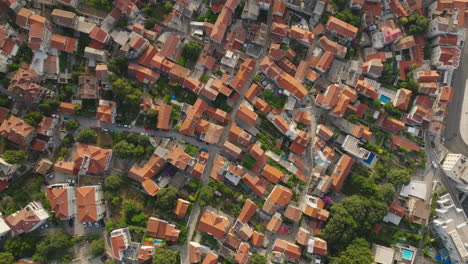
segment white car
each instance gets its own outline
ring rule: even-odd
[[[51,117],[54,118],[59,119],[60,117],[60,116],[56,114],[52,114]]]
[[[140,135],[144,136],[148,136],[148,133],[141,132]]]
[[[437,163],[434,161],[432,161],[432,167],[434,168],[438,168]]]
[[[124,128],[129,128],[129,126],[127,125],[123,125]]]

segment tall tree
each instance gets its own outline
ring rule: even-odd
[[[97,135],[96,131],[91,128],[85,128],[79,132],[76,138],[78,142],[89,144],[94,143],[96,143]]]
[[[331,215],[330,219],[323,230],[323,236],[327,242],[331,247],[332,251],[336,252],[342,250],[356,237],[356,233],[358,225],[342,204],[336,203],[330,209]]]
[[[369,264],[373,263],[373,256],[372,251],[368,248],[368,243],[365,239],[361,238],[357,238],[347,247],[345,251],[341,252],[341,254],[337,257],[332,257],[330,264]]]

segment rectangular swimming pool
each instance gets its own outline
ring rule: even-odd
[[[380,95],[379,100],[384,104],[392,100],[391,99],[391,98],[388,97],[384,95]]]
[[[369,157],[365,160],[363,160],[363,162],[369,165],[371,164],[375,156],[375,153],[371,152],[369,155]]]
[[[410,261],[414,258],[413,257],[414,252],[412,251],[407,250],[403,249],[401,249],[403,259],[405,259]]]

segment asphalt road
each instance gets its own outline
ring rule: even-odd
[[[461,137],[460,130],[460,120],[463,114],[462,111],[462,106],[464,102],[464,98],[466,90],[466,81],[468,78],[468,60],[463,58],[468,57],[468,45],[464,45],[461,57],[461,63],[458,69],[455,70],[451,86],[455,89],[453,100],[449,106],[448,115],[446,119],[446,128],[444,132],[444,136],[446,140],[444,145],[452,152],[465,154],[463,155],[468,156],[468,146]],[[465,43],[468,41],[468,34],[466,34]]]

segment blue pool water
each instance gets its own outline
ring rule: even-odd
[[[380,95],[379,100],[384,104],[392,100],[391,99],[391,98],[388,97],[384,95]]]
[[[369,156],[366,160],[363,160],[363,162],[369,165],[371,164],[375,156],[375,153],[371,152]]]
[[[154,244],[158,245],[162,245],[162,240],[158,239],[154,239]]]
[[[401,250],[403,259],[410,260],[412,260],[413,256],[413,252],[408,250],[403,249]]]

